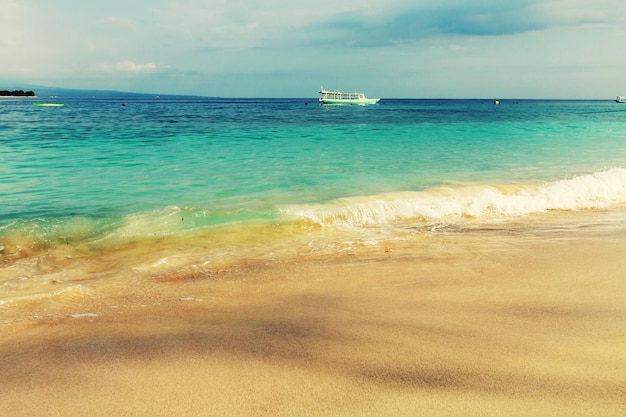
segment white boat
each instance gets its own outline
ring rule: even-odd
[[[341,92],[337,91],[328,91],[321,88],[320,92],[321,96],[319,100],[322,104],[347,105],[363,105],[376,104],[381,98],[369,98],[365,96],[365,94],[356,92],[352,93]]]
[[[616,100],[615,101],[619,103],[626,103],[626,97],[624,96],[617,96]]]

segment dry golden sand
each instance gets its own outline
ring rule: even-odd
[[[0,324],[0,414],[8,416],[569,416],[625,416],[626,408],[626,246],[621,236],[553,240],[545,244],[539,239],[473,237],[432,238],[433,250],[404,245],[379,253],[324,261],[276,262],[206,278],[161,280],[130,299],[104,294],[59,318]],[[70,317],[70,313],[91,312],[98,315]]]

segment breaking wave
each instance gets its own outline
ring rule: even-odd
[[[451,187],[440,187],[417,192],[402,192],[382,194],[373,196],[343,198],[313,206],[290,206],[282,209],[283,214],[324,226],[343,226],[350,227],[379,226],[433,221],[456,222],[466,219],[500,219],[527,215],[555,210],[569,211],[606,208],[613,205],[626,203],[626,169],[616,168],[609,170],[540,184],[506,185],[463,185]]]

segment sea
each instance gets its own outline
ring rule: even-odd
[[[238,99],[128,96],[100,98],[0,99],[0,322],[43,316],[50,306],[96,297],[101,291],[136,292],[156,282],[183,282],[187,279],[213,279],[223,272],[274,262],[293,263],[337,258],[362,253],[381,253],[391,246],[480,233],[497,236],[575,236],[591,232],[626,232],[626,105],[609,100],[489,100],[384,99],[371,106],[322,106],[316,98],[286,99]],[[46,107],[32,105],[44,102],[64,105]]]

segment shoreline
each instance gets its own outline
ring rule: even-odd
[[[270,416],[333,415],[355,416],[420,415],[437,416],[486,415],[621,416],[623,412],[624,359],[626,315],[623,233],[565,234],[562,239],[479,233],[437,238],[324,260],[281,260],[254,263],[211,276],[181,276],[154,281],[142,291],[121,296],[114,291],[73,301],[66,313],[54,318],[0,324],[5,337],[0,342],[0,400],[11,416],[146,415],[265,415]]]

